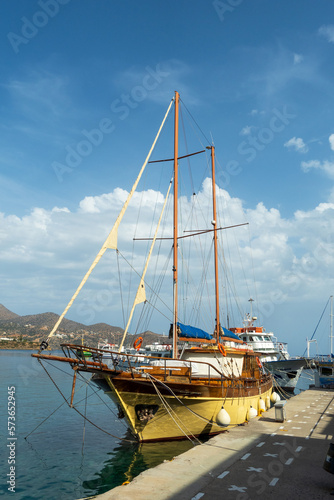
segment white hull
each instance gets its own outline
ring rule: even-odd
[[[284,390],[291,392],[295,389],[303,369],[306,365],[306,361],[303,359],[287,359],[289,360],[272,361],[264,363],[265,367],[271,372],[277,384]]]

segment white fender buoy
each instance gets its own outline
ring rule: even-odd
[[[270,403],[270,398],[271,397],[267,396],[265,402],[267,410],[270,409],[271,404]]]
[[[264,400],[261,398],[260,397],[259,404],[259,411],[260,415],[261,413],[266,411],[266,406]]]
[[[223,406],[222,406],[221,410],[218,413],[216,417],[216,422],[219,426],[226,427],[230,424],[231,420],[231,418],[227,411],[225,410]]]
[[[278,393],[274,392],[272,392],[270,399],[273,404],[277,402],[281,399]]]
[[[251,406],[250,407],[247,414],[247,420],[249,420],[256,417],[257,416],[257,412],[256,409]]]

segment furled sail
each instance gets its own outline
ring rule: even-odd
[[[221,335],[222,340],[232,339],[238,342],[241,342],[240,337],[231,331],[223,327],[223,329],[222,327],[223,332]]]
[[[185,325],[179,322],[177,322],[178,332],[179,336],[181,336],[185,338],[195,338],[199,339],[212,340],[214,337],[208,333],[203,330],[199,328],[188,325]]]

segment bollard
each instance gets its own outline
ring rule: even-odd
[[[327,455],[324,462],[323,467],[326,471],[331,473],[334,474],[334,444],[332,443],[330,443],[329,450],[328,448]]]
[[[279,401],[274,404],[275,412],[275,421],[280,422],[284,422],[286,418],[286,415],[284,406],[286,402],[287,401]]]

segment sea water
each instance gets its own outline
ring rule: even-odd
[[[41,365],[36,358],[31,358],[31,351],[0,350],[0,440],[1,449],[0,458],[1,486],[0,491],[3,497],[18,500],[40,499],[57,500],[68,499],[73,500],[101,493],[132,479],[141,472],[157,465],[165,460],[169,460],[193,446],[188,440],[182,442],[137,444],[127,430],[124,420],[120,420],[117,415],[117,408],[103,392],[92,385],[87,386],[86,381],[77,376],[74,404],[78,412],[69,406],[63,398],[70,400],[72,388],[73,371],[66,363],[48,362]]]
[[[188,440],[177,442],[137,444],[127,431],[124,421],[118,418],[117,409],[110,399],[94,386],[89,386],[78,376],[76,383],[76,393],[74,401],[77,411],[69,407],[64,398],[70,400],[72,388],[73,370],[65,363],[53,362],[40,364],[37,359],[31,357],[31,351],[0,350],[0,429],[1,449],[0,458],[1,486],[0,490],[3,496],[17,500],[41,499],[56,500],[68,499],[73,500],[101,493],[132,479],[141,472],[157,465],[165,460],[169,460],[194,446]],[[313,382],[313,372],[308,370],[302,373],[296,392],[307,389]]]

